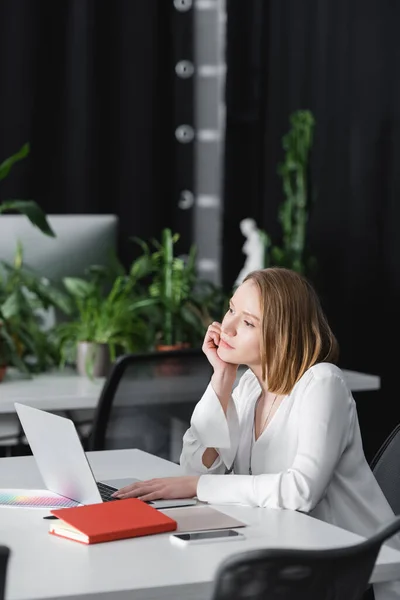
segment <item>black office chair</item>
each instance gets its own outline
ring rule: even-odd
[[[400,516],[378,530],[376,534],[361,543],[347,547],[324,550],[266,549],[244,552],[230,557],[223,562],[217,570],[212,600],[360,600],[366,591],[380,548],[385,541],[400,531]]]
[[[389,435],[375,455],[370,464],[371,469],[391,507],[396,515],[400,515],[400,424],[398,424]]]
[[[201,348],[139,354],[128,354],[117,359],[103,388],[95,415],[91,434],[87,446],[87,450],[99,450],[129,448],[138,448],[164,458],[170,458],[170,430],[171,418],[175,417],[188,424],[194,407],[204,392],[211,378],[212,369]]]
[[[7,571],[8,562],[10,554],[10,549],[5,546],[0,546],[0,600],[4,600],[5,596],[5,591]]]

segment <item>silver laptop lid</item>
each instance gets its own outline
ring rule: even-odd
[[[13,403],[41,475],[48,490],[84,504],[100,503],[102,500],[92,471],[83,448],[74,424],[71,420],[48,412],[18,403]]]
[[[83,504],[90,504],[103,502],[93,473],[72,420],[38,409],[18,403],[14,403],[15,408],[39,470],[47,489]],[[197,499],[185,499],[158,500],[148,503],[157,508],[177,507],[197,504]],[[133,477],[115,480],[101,481],[117,489],[138,480]]]

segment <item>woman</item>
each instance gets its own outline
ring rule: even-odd
[[[214,370],[209,386],[193,412],[190,427],[184,437],[180,464],[192,475],[139,482],[120,490],[115,494],[120,498],[132,496],[148,500],[197,496],[201,501],[213,503],[236,503],[270,508],[302,511],[327,522],[367,537],[394,516],[364,456],[355,403],[341,371],[336,365],[338,357],[338,344],[329,326],[316,293],[306,279],[295,272],[284,268],[269,268],[250,273],[234,294],[222,323],[214,323],[208,328],[204,341],[203,350]],[[232,393],[239,364],[249,366]],[[400,549],[397,538],[392,538],[391,545]],[[398,597],[394,592],[380,598]]]

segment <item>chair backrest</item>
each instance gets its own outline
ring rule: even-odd
[[[393,430],[384,442],[372,460],[370,466],[380,486],[392,509],[396,515],[400,515],[400,423]]]
[[[396,517],[370,538],[355,545],[340,548],[324,550],[266,549],[244,552],[230,557],[221,564],[217,570],[212,600],[360,600],[366,590],[380,549],[383,543],[400,530],[400,517]]]
[[[138,448],[163,457],[169,457],[169,446],[166,452],[165,445],[169,445],[170,418],[177,416],[188,423],[195,404],[199,401],[210,380],[212,372],[211,366],[200,348],[140,354],[128,354],[117,359],[103,388],[99,401],[88,446],[88,450],[99,450],[123,448]]]
[[[5,546],[0,546],[0,600],[4,600],[5,596],[5,591],[7,571],[7,567],[10,553],[10,549]]]

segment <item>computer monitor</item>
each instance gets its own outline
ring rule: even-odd
[[[62,288],[62,278],[67,277],[85,277],[85,271],[92,265],[111,265],[113,258],[117,251],[118,217],[112,214],[102,215],[83,215],[79,214],[57,215],[46,216],[57,237],[50,237],[44,234],[23,215],[1,215],[0,217],[0,260],[12,263],[14,259],[18,241],[22,243],[24,265],[50,281],[58,287]],[[41,319],[44,329],[49,329],[57,322],[62,321],[65,317],[52,308],[36,310]],[[0,263],[0,275],[3,270]]]
[[[109,265],[117,249],[118,217],[112,214],[102,215],[93,215],[70,214],[66,215],[48,215],[48,220],[56,235],[55,239],[44,234],[23,215],[0,215],[0,260],[12,262],[15,255],[18,239],[22,244],[25,265],[55,283],[60,283],[65,276],[78,277],[84,276],[86,269],[93,264],[100,265]]]

